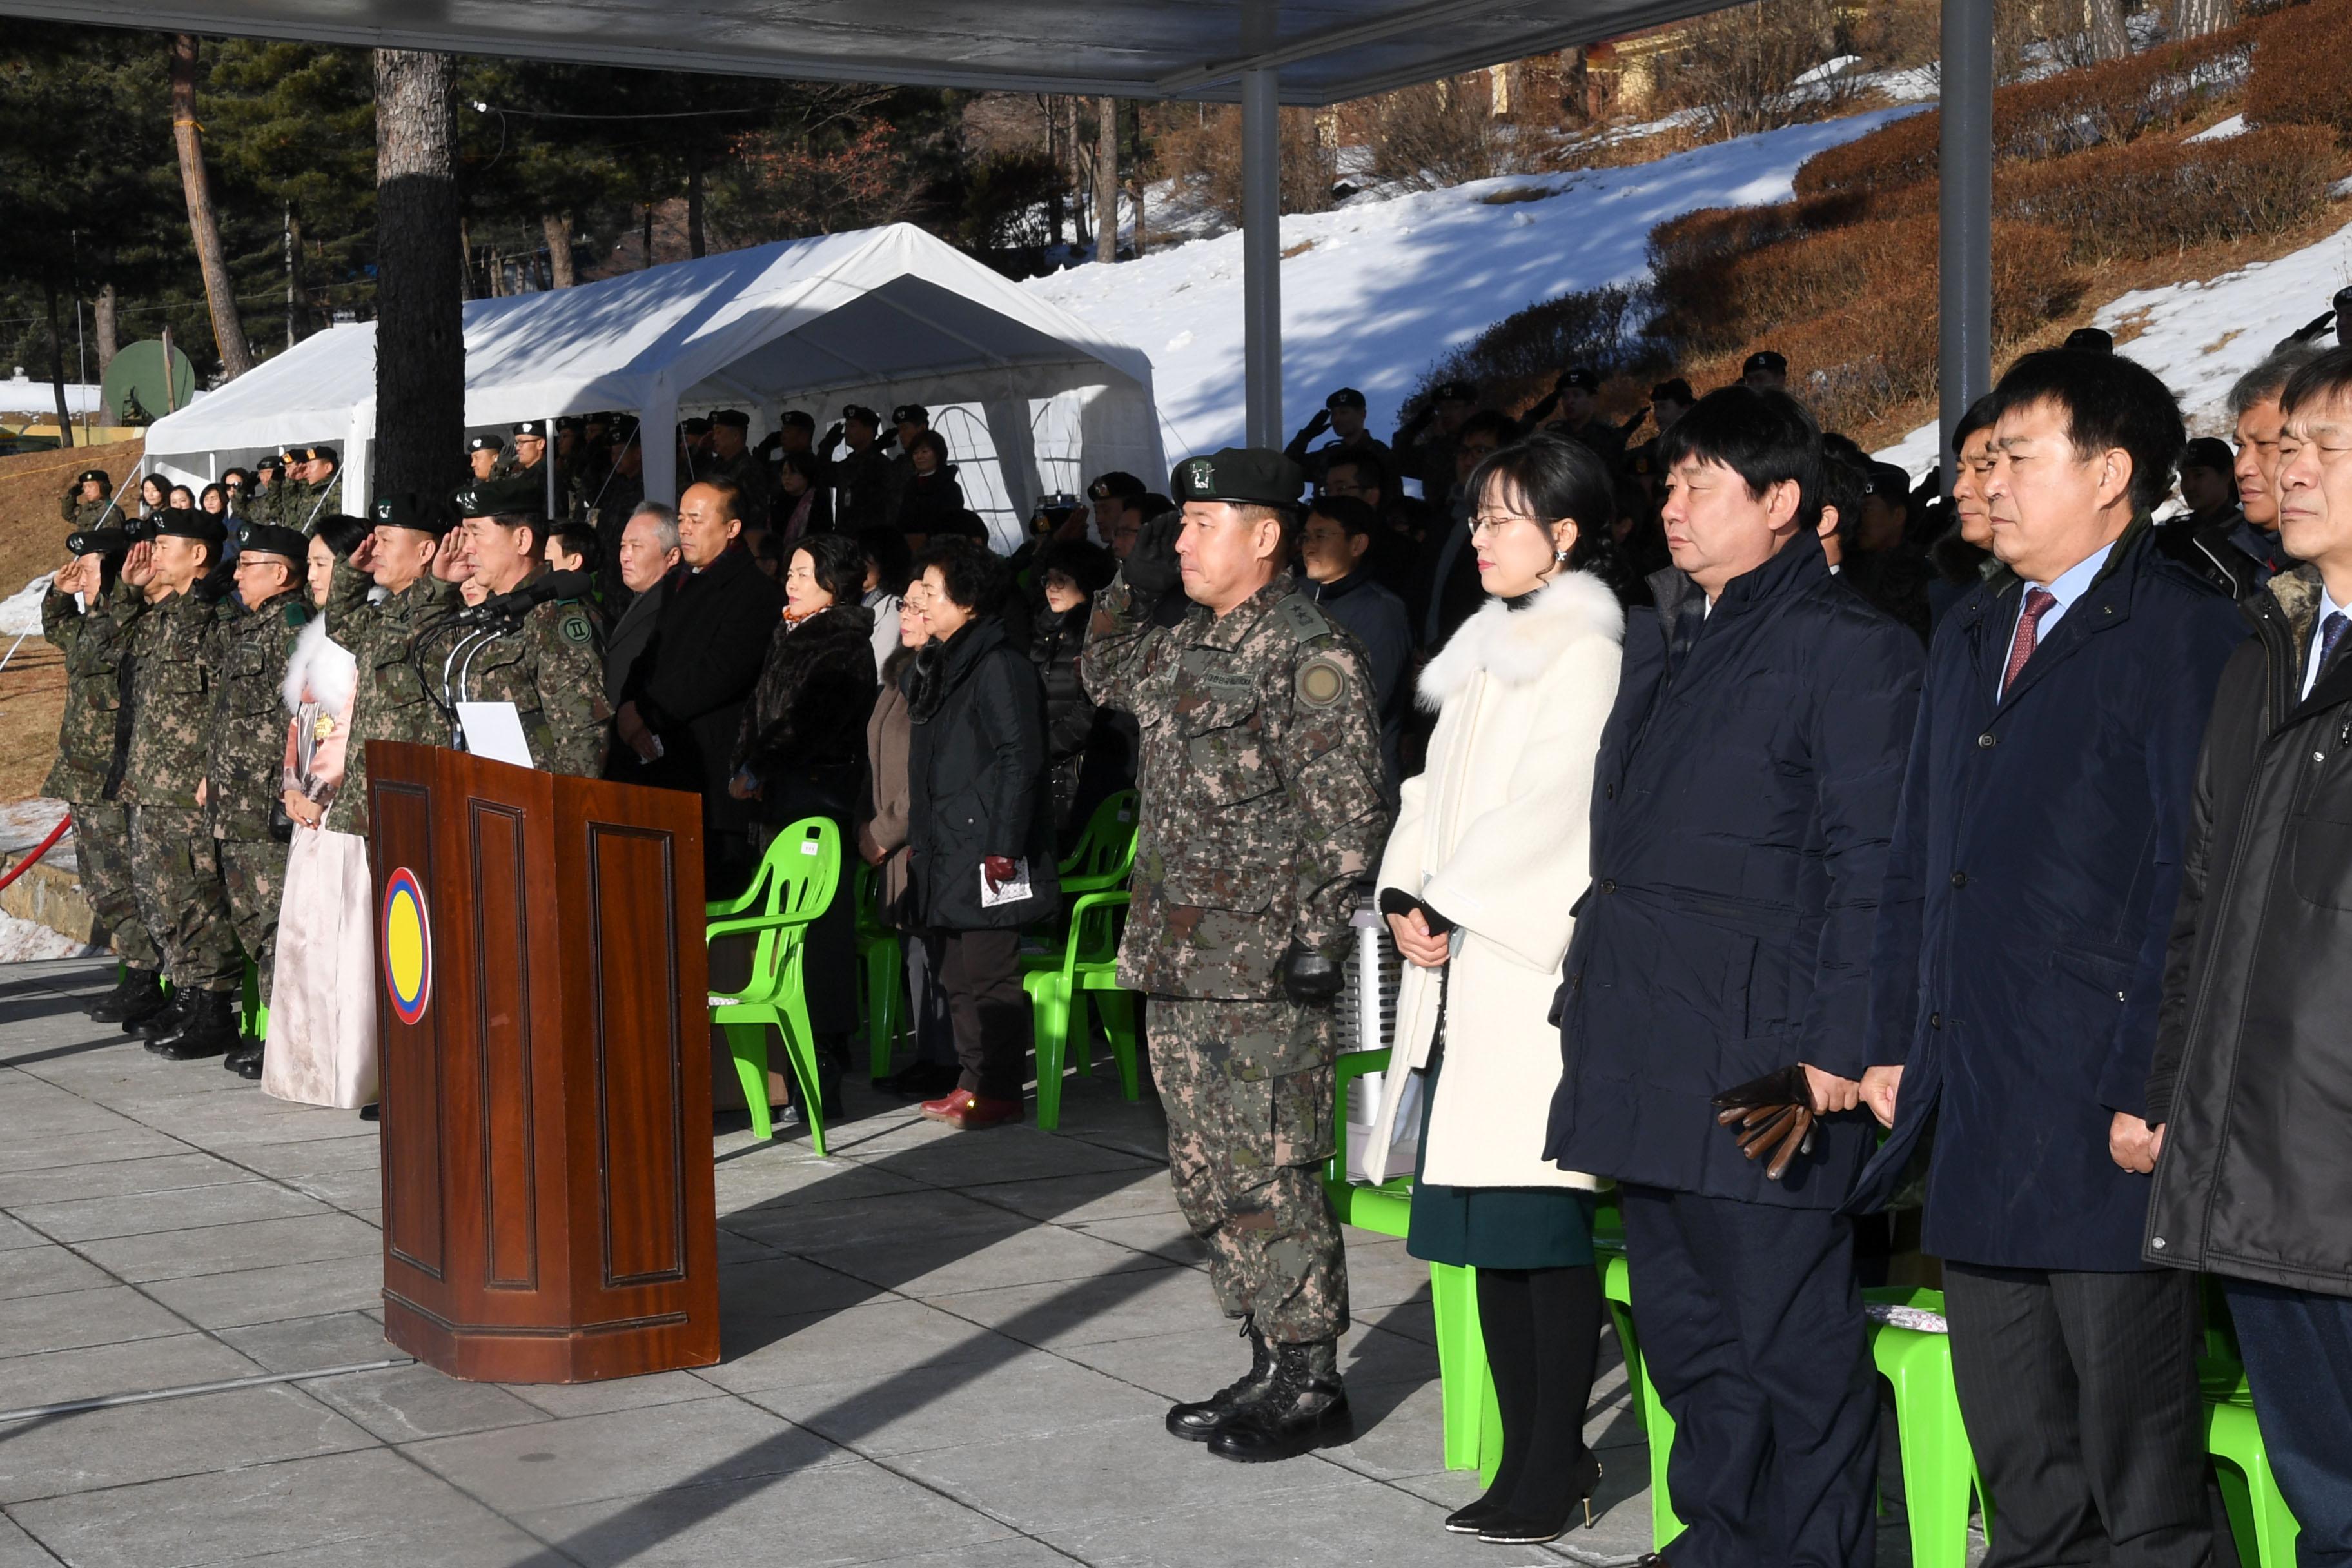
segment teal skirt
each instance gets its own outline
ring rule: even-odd
[[[1406,1246],[1409,1256],[1433,1263],[1489,1268],[1532,1269],[1590,1266],[1595,1261],[1591,1235],[1596,1195],[1570,1188],[1464,1187],[1428,1184],[1422,1180],[1422,1153],[1417,1153]],[[1424,1076],[1420,1150],[1425,1152],[1432,1107],[1437,1091],[1443,1055],[1442,1045],[1433,1054]]]

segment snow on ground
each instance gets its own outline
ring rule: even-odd
[[[18,592],[0,602],[0,637],[12,640],[21,636],[39,636],[42,632],[40,607],[50,581],[50,574],[44,574],[30,581]]]
[[[2231,428],[2224,401],[2231,384],[2287,337],[2329,307],[2333,294],[2352,282],[2352,225],[2314,245],[2267,263],[2257,263],[2209,280],[2127,292],[2100,310],[2094,323],[2116,332],[2136,321],[2143,330],[2117,351],[2152,370],[2178,394],[2192,436],[2229,437]],[[1878,455],[1918,477],[1937,460],[1937,426],[1928,424]],[[2322,340],[2323,346],[2334,346],[2332,335]]]
[[[2243,134],[2248,128],[2243,114],[2233,114],[2186,138],[2185,142],[2193,143],[2230,139]]]
[[[0,963],[95,956],[107,950],[78,941],[41,924],[0,911]]]
[[[1646,270],[1646,236],[1655,225],[1696,207],[1770,203],[1789,198],[1795,169],[1813,153],[1854,138],[1911,110],[1902,107],[1764,133],[1627,167],[1499,178],[1282,219],[1282,248],[1307,247],[1282,265],[1286,419],[1295,430],[1342,384],[1366,393],[1371,429],[1384,437],[1394,426],[1402,401],[1432,363],[1508,314],[1565,292],[1635,280]],[[1151,357],[1164,442],[1171,458],[1241,442],[1244,424],[1241,235],[1234,233],[1184,244],[1111,267],[1085,266],[1029,280],[1024,286]],[[1532,190],[1550,193],[1539,199],[1489,202],[1485,197]]]

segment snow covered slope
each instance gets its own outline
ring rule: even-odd
[[[1282,265],[1286,419],[1295,430],[1342,384],[1367,394],[1370,428],[1385,438],[1404,398],[1431,363],[1507,315],[1561,293],[1633,279],[1644,272],[1646,236],[1656,224],[1697,207],[1771,203],[1790,197],[1793,173],[1807,157],[1914,110],[1904,107],[1760,134],[1623,168],[1501,178],[1386,199],[1360,198],[1335,211],[1283,218],[1283,248],[1309,246]],[[1185,244],[1111,267],[1084,266],[1031,280],[1026,286],[1145,353],[1152,359],[1165,445],[1171,458],[1243,440],[1242,237],[1236,233]],[[1538,199],[1487,200],[1533,191],[1549,192]]]

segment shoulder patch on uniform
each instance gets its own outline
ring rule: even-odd
[[[310,607],[306,603],[288,603],[283,611],[284,624],[290,628],[299,629],[307,626],[310,616]]]
[[[574,609],[562,616],[559,624],[559,631],[565,639],[577,644],[587,644],[593,639],[593,630],[587,616],[582,611]]]
[[[1346,666],[1329,655],[1319,655],[1303,663],[1296,673],[1296,689],[1300,703],[1313,710],[1329,709],[1339,703],[1349,689],[1350,677]]]
[[[1294,594],[1282,600],[1276,607],[1276,614],[1296,639],[1303,642],[1329,634],[1332,628],[1329,621],[1315,605],[1302,595]]]

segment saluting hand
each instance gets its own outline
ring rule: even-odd
[[[154,576],[152,542],[142,541],[131,546],[126,554],[121,573],[121,580],[133,588],[143,588]]]

